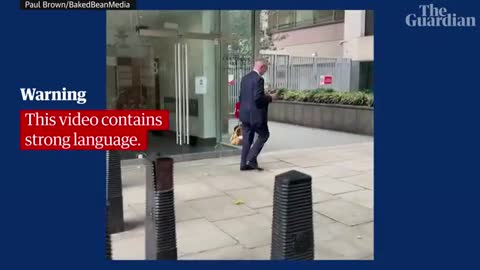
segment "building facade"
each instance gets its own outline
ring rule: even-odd
[[[368,13],[364,11],[296,11],[266,12],[273,16],[262,17],[265,11],[242,10],[133,10],[129,11],[108,11],[106,26],[106,71],[107,107],[121,109],[160,109],[169,111],[169,132],[149,133],[149,150],[167,155],[217,151],[219,146],[228,147],[230,134],[234,125],[239,121],[233,118],[233,106],[238,99],[239,81],[245,73],[251,71],[252,58],[259,56],[264,46],[262,28],[266,23],[276,49],[266,53],[287,54],[306,56],[341,57],[350,58],[357,63],[373,63],[373,53],[373,28],[359,21],[369,21]],[[282,74],[300,78],[295,73],[280,69],[287,66],[277,61],[274,78],[279,80]],[[299,69],[298,74],[308,74]],[[286,34],[287,38],[276,38]],[[338,87],[344,89],[351,87]]]
[[[352,75],[356,81],[357,89],[373,89],[374,34],[374,15],[372,10],[276,10],[262,13],[261,22],[264,29],[271,38],[272,47],[261,51],[262,53],[308,57],[343,58],[350,58],[353,62]]]

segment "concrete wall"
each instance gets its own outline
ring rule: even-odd
[[[350,58],[355,61],[374,61],[374,40],[373,36],[365,36],[365,22],[366,10],[349,10],[345,12],[345,25],[344,32],[343,53],[343,57]]]
[[[281,36],[283,40],[274,41],[276,51],[267,50],[261,52],[268,54],[279,54],[297,56],[311,56],[315,54],[320,57],[330,57],[335,58],[339,57],[350,58],[355,61],[374,61],[374,36],[365,36],[365,10],[345,10],[345,16],[344,23],[339,23],[289,31],[281,32],[272,36],[274,40]]]
[[[373,135],[374,128],[374,124],[373,120],[374,112],[373,108],[353,106],[306,103],[283,101],[276,101],[270,105],[269,110],[268,120],[316,128],[320,128],[366,135]]]
[[[374,61],[374,36],[363,36],[365,37],[360,37],[352,39],[344,43],[344,57],[349,58],[355,61]]]
[[[262,50],[261,53],[266,54],[276,54],[297,56],[310,57],[315,54],[320,57],[335,58],[342,57],[343,51],[343,47],[339,45],[340,41],[328,41],[325,42],[310,44],[295,45],[284,47],[282,49],[271,51],[273,50]]]
[[[344,23],[337,23],[317,27],[307,28],[273,34],[273,40],[278,39],[280,40],[274,42],[275,46],[278,49],[274,51],[264,51],[263,53],[285,54],[297,56],[311,56],[315,54],[320,57],[342,57],[343,52],[343,48],[340,43],[343,39],[343,35]]]

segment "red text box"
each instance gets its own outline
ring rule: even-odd
[[[39,110],[22,110],[20,114],[20,150],[126,150],[141,151],[147,149],[147,131],[152,130],[169,130],[169,113],[165,110]]]

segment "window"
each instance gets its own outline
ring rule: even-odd
[[[369,61],[371,62],[360,62],[360,78],[359,86],[360,90],[367,90],[365,89],[373,90],[373,62]]]
[[[277,11],[277,28],[280,29],[291,27],[292,23],[294,26],[295,15],[295,11],[287,10],[281,10]]]
[[[343,21],[345,16],[345,11],[343,10],[335,10],[334,13],[334,20],[337,21]]]
[[[284,31],[298,28],[315,26],[325,24],[335,23],[339,22],[343,22],[344,18],[344,10],[273,10],[269,11],[268,20],[268,28],[269,32]]]
[[[318,10],[314,11],[314,22],[318,24],[319,24],[327,22],[331,22],[333,20],[334,12],[333,10]]]
[[[373,35],[374,25],[374,17],[373,10],[367,10],[365,16],[365,36],[371,36]]]
[[[312,10],[298,10],[300,11],[296,11],[296,16],[295,21],[297,28],[298,26],[307,25],[311,25],[314,21],[314,11]]]

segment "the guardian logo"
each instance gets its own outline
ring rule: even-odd
[[[476,18],[472,16],[473,17],[466,17],[458,16],[454,13],[449,13],[445,7],[436,7],[432,4],[427,5],[419,5],[420,14],[415,14],[413,13],[406,16],[406,22],[407,26],[412,27],[476,27]]]

